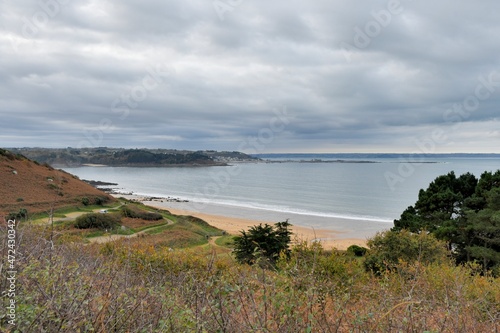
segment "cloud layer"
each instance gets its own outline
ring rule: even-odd
[[[1,147],[37,146],[56,147],[96,146],[236,150],[253,138],[260,152],[412,152],[422,150],[422,141],[435,152],[500,152],[500,42],[499,2],[459,3],[449,0],[439,2],[402,0],[349,2],[325,0],[271,3],[261,0],[167,1],[27,0],[14,3],[0,2],[0,83]]]

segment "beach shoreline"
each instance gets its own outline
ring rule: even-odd
[[[153,198],[145,196],[130,194],[111,194],[117,198],[122,197],[129,200],[140,202],[152,208],[167,210],[176,215],[188,215],[200,218],[211,225],[227,232],[232,235],[237,235],[243,230],[248,230],[250,227],[266,223],[272,225],[279,221],[275,221],[247,218],[242,218],[202,212],[174,207],[177,202],[171,198]],[[294,243],[305,241],[310,242],[316,241],[320,242],[323,247],[328,250],[335,248],[339,250],[346,250],[350,245],[366,246],[367,239],[361,236],[357,237],[342,237],[345,232],[333,229],[318,228],[296,225],[292,224],[292,230],[293,234],[292,238]]]

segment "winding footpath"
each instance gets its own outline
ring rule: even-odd
[[[135,233],[129,235],[113,234],[109,234],[100,236],[85,238],[91,243],[102,244],[126,238],[133,238],[146,233],[157,228],[163,227],[165,224],[150,227]],[[103,208],[99,208],[91,211],[91,212],[87,211],[75,212],[65,214],[63,218],[54,218],[52,219],[54,223],[72,221],[81,216],[92,212],[96,213],[100,212]],[[46,219],[48,220],[42,219],[34,221],[35,223],[46,224],[51,224],[51,219],[50,217]],[[107,208],[110,210],[116,210],[125,205],[126,204],[122,203],[115,207]],[[167,224],[171,224],[175,222],[165,218]]]

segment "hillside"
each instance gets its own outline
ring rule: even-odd
[[[112,166],[148,167],[175,166],[209,166],[226,165],[231,162],[253,161],[257,159],[248,155],[238,152],[196,151],[192,151],[165,149],[132,149],[100,147],[96,148],[84,148],[78,149],[70,148],[22,148],[10,149],[13,153],[21,154],[39,163],[46,163],[53,166],[78,166],[88,164],[96,164]]]
[[[74,176],[61,170],[57,170],[47,165],[41,165],[21,155],[14,154],[4,149],[0,149],[0,216],[24,208],[30,212],[40,212],[49,210],[51,206],[60,207],[71,205],[81,205],[84,197],[88,198],[90,205],[100,201],[105,202],[114,200],[111,196],[93,187]]]

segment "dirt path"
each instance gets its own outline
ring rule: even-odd
[[[221,248],[225,248],[226,247],[221,246],[217,244],[216,245],[216,240],[224,236],[213,236],[208,239],[208,244],[215,247]]]
[[[125,235],[113,234],[88,238],[86,239],[91,243],[93,243],[102,244],[126,238],[132,238],[136,237],[141,234],[145,233],[146,230],[140,232],[129,235]]]

